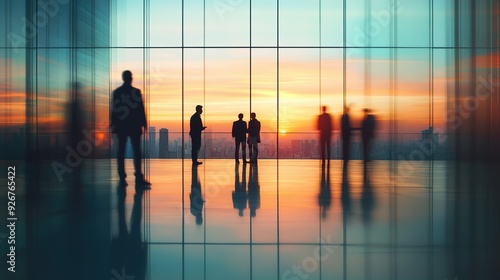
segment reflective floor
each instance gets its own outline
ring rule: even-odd
[[[19,205],[26,205],[25,210],[19,209],[17,275],[4,274],[11,279],[308,279],[498,279],[498,240],[497,205],[498,191],[486,177],[478,181],[477,177],[458,174],[456,164],[447,162],[413,162],[410,167],[401,162],[373,161],[365,167],[361,161],[352,161],[345,167],[340,160],[323,167],[318,160],[260,160],[258,164],[235,164],[234,160],[210,159],[194,169],[187,160],[150,160],[146,165],[149,180],[153,183],[151,190],[137,189],[133,184],[132,161],[126,161],[129,186],[119,188],[113,161],[94,161],[77,176],[73,174],[61,182],[50,179],[51,166],[37,167],[37,174],[33,173],[30,166],[19,167],[20,172],[31,176],[19,175],[18,192]]]

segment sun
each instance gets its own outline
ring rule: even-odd
[[[280,134],[285,134],[288,132],[286,130],[282,130],[281,129]]]

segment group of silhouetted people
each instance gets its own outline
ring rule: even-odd
[[[134,156],[135,184],[150,189],[150,183],[144,179],[141,167],[142,157],[140,146],[141,135],[147,131],[147,121],[141,91],[132,86],[132,73],[127,70],[122,73],[123,85],[114,90],[112,98],[111,127],[111,132],[117,135],[118,143],[117,163],[120,186],[127,186],[124,162],[126,143],[130,137]],[[260,136],[261,124],[256,118],[256,113],[252,112],[248,125],[243,119],[244,115],[240,113],[237,121],[233,122],[232,135],[235,140],[235,162],[239,165],[239,149],[242,153],[243,163],[257,163],[259,151],[258,145],[261,141]],[[353,128],[350,121],[349,108],[345,106],[341,121],[341,133],[343,149],[343,159],[345,166],[349,160],[351,137],[352,131],[361,129],[364,163],[368,163],[371,144],[375,134],[375,119],[368,109],[364,109],[365,116],[360,128]],[[322,113],[318,118],[317,127],[320,131],[321,158],[323,166],[331,157],[331,139],[333,128],[333,119],[327,112],[327,107],[323,106]],[[201,139],[202,131],[206,129],[202,121],[203,106],[197,104],[196,111],[190,118],[190,134],[192,145],[191,155],[193,167],[202,164],[198,159],[198,154],[201,147]],[[249,162],[246,157],[246,143],[249,148]]]
[[[359,129],[361,132],[363,159],[365,166],[370,159],[371,144],[375,136],[376,123],[375,118],[370,109],[364,108],[364,117],[360,127],[358,128],[352,127],[349,114],[349,108],[345,107],[340,123],[341,123],[342,153],[343,164],[347,165],[350,158],[350,152],[352,132]],[[333,129],[333,124],[332,117],[327,112],[327,106],[322,106],[322,115],[319,115],[317,123],[317,129],[320,130],[320,149],[322,164],[324,166],[326,161],[329,163],[331,156],[331,137]]]
[[[232,131],[232,136],[235,140],[235,154],[234,152],[235,161],[238,165],[239,161],[239,154],[240,146],[242,153],[243,163],[257,163],[258,153],[258,145],[261,141],[260,137],[261,123],[256,118],[256,113],[252,112],[250,116],[251,120],[250,120],[247,128],[247,122],[243,120],[244,115],[241,112],[238,116],[238,120],[233,122]],[[249,146],[249,155],[250,159],[248,162],[246,159],[246,148],[245,141]],[[247,137],[247,132],[248,134],[248,140]]]

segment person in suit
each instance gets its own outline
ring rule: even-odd
[[[258,153],[258,143],[260,143],[261,142],[260,137],[261,123],[256,118],[256,113],[252,112],[250,116],[251,120],[249,121],[248,130],[248,139],[249,149],[250,163],[257,163]]]
[[[247,124],[243,119],[244,116],[241,112],[238,116],[238,120],[233,122],[232,131],[232,135],[235,139],[235,161],[238,165],[239,161],[239,148],[241,144],[243,163],[246,163],[246,142]]]
[[[142,155],[140,146],[141,136],[147,129],[147,124],[144,106],[140,90],[132,86],[132,72],[126,69],[122,74],[123,85],[113,91],[111,119],[111,129],[112,133],[116,134],[118,138],[118,145],[117,164],[121,187],[127,185],[126,178],[127,174],[125,173],[124,160],[126,144],[128,138],[130,138],[134,155],[135,183],[139,186],[148,187],[152,184],[145,180],[141,169]]]
[[[364,111],[365,116],[363,122],[362,120],[361,131],[362,140],[364,163],[366,165],[368,161],[369,163],[370,158],[369,153],[370,155],[371,145],[372,141],[375,135],[375,131],[376,123],[374,115],[372,114],[370,109],[365,108],[363,111]]]
[[[321,156],[323,167],[325,164],[325,159],[327,155],[328,163],[329,165],[330,161],[330,154],[331,136],[333,128],[331,115],[327,113],[327,107],[323,105],[322,110],[323,113],[318,117],[317,125],[317,129],[320,130],[320,147]],[[326,156],[325,154],[326,151]]]
[[[191,116],[190,121],[190,130],[189,134],[191,138],[192,142],[192,164],[195,165],[199,165],[203,163],[198,161],[198,153],[201,147],[201,132],[207,128],[202,124],[201,115],[203,112],[203,106],[197,104],[196,108],[196,112]]]
[[[350,148],[352,128],[351,126],[349,114],[349,108],[345,106],[344,110],[344,114],[342,115],[341,122],[341,129],[342,145],[343,155],[342,153],[343,159],[343,165],[347,165],[350,155]]]

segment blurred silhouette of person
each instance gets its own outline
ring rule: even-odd
[[[348,163],[350,155],[351,134],[353,129],[352,129],[350,121],[349,112],[349,107],[345,107],[344,110],[344,114],[342,115],[341,122],[341,133],[342,141],[343,161],[344,166]]]
[[[260,137],[261,123],[256,118],[256,113],[252,112],[250,118],[251,116],[251,120],[249,121],[248,130],[248,139],[249,149],[250,163],[257,163],[258,153],[258,143],[261,143]]]
[[[327,113],[327,107],[323,105],[322,110],[322,114],[318,116],[317,125],[317,129],[320,130],[320,150],[321,154],[322,164],[325,165],[325,158],[327,155],[329,165],[330,161],[330,155],[331,151],[330,147],[331,143],[331,136],[333,128],[332,119],[331,115]],[[326,151],[326,156],[325,154]]]
[[[85,140],[83,136],[84,124],[84,115],[85,113],[82,108],[80,92],[81,85],[77,82],[73,82],[71,86],[69,93],[70,95],[68,104],[66,129],[68,141],[68,145],[75,151],[77,151],[78,145],[82,140]],[[73,170],[71,178],[73,181],[72,186],[79,186],[81,182],[81,174],[82,164],[78,164]],[[92,145],[92,141],[88,142]]]
[[[250,213],[251,217],[255,217],[256,216],[256,212],[260,207],[260,187],[258,175],[258,168],[257,164],[254,164],[250,165],[249,173],[250,173],[249,177],[248,188],[248,205],[250,209]]]
[[[190,198],[190,211],[192,215],[196,217],[196,224],[200,226],[203,222],[203,218],[202,216],[204,200],[203,200],[201,188],[201,183],[199,179],[197,165],[193,165],[192,168],[192,178]]]
[[[362,218],[362,219],[365,224],[369,224],[371,220],[371,214],[374,208],[375,202],[373,191],[371,186],[369,177],[369,173],[367,165],[364,165],[363,172],[363,189],[361,195]]]
[[[142,220],[142,203],[144,188],[138,185],[135,189],[134,199],[130,221],[130,233],[127,228],[125,200],[126,196],[126,189],[119,185],[118,192],[118,236],[113,237],[111,244],[112,258],[111,266],[113,275],[116,279],[120,275],[128,275],[133,276],[137,279],[145,279],[147,260],[147,246],[142,240],[141,226]]]
[[[140,90],[132,86],[132,74],[129,70],[125,70],[122,74],[123,85],[114,90],[113,93],[111,120],[111,131],[117,135],[118,139],[118,149],[117,160],[118,172],[120,180],[120,185],[127,186],[124,162],[126,143],[128,138],[130,138],[133,150],[134,156],[135,181],[136,185],[148,188],[151,184],[145,180],[141,168],[142,156],[140,144],[141,136],[147,129],[147,124],[144,106]]]
[[[197,104],[196,108],[196,112],[191,116],[190,121],[190,130],[189,134],[191,138],[192,142],[192,161],[193,165],[199,165],[203,163],[198,161],[198,153],[201,147],[201,132],[207,128],[202,124],[201,115],[203,112],[203,106]]]
[[[69,144],[72,148],[76,150],[76,147],[79,142],[84,139],[82,131],[84,129],[83,118],[83,113],[82,106],[79,95],[81,86],[77,81],[71,85],[69,102],[68,107],[67,128]]]
[[[321,175],[320,189],[320,193],[318,197],[318,200],[321,211],[321,216],[324,220],[326,217],[327,211],[329,210],[331,203],[331,192],[330,175],[330,171],[329,167],[325,172],[325,168],[322,168]]]
[[[375,131],[376,123],[374,115],[370,114],[371,110],[366,108],[362,111],[364,111],[365,116],[361,126],[362,141],[363,151],[364,163],[366,166],[366,163],[370,161],[370,154],[372,141],[375,135]]]
[[[235,189],[232,193],[233,208],[238,210],[238,214],[241,218],[242,217],[247,206],[246,181],[246,166],[243,166],[242,171],[242,181],[240,182],[238,165],[236,165],[235,168]]]
[[[241,149],[242,153],[243,163],[246,163],[246,134],[248,130],[246,121],[243,121],[243,116],[244,116],[241,112],[238,116],[238,120],[233,122],[232,131],[232,135],[235,139],[235,162],[239,164],[239,150],[241,144]]]

